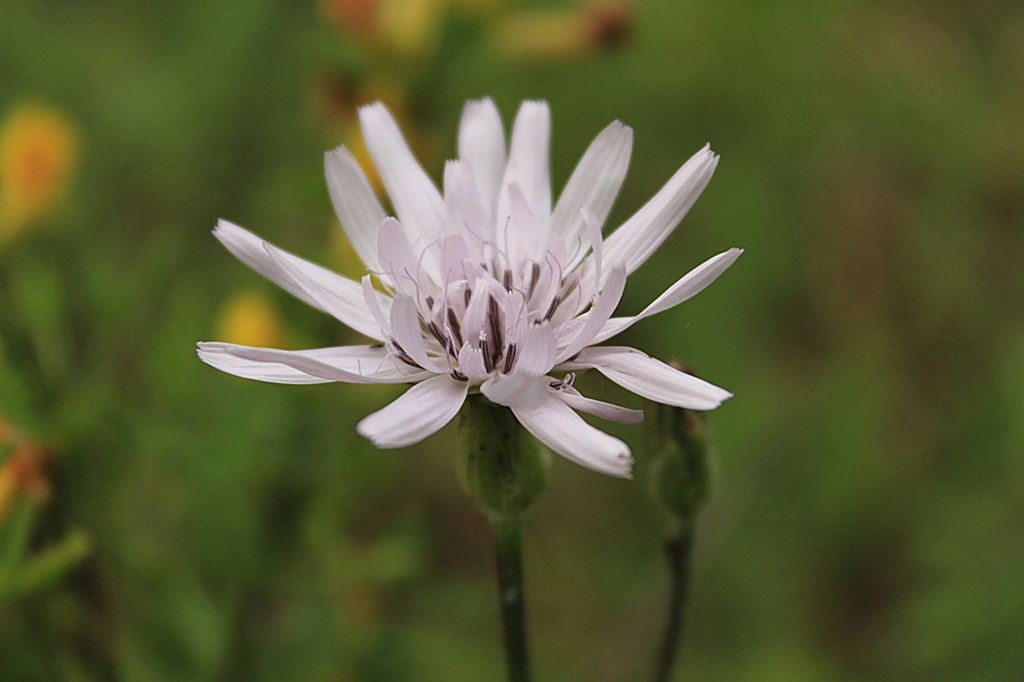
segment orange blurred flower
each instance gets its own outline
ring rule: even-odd
[[[67,117],[55,110],[40,104],[26,102],[16,107],[8,116],[0,129],[0,244],[10,239],[27,226],[46,217],[63,196],[66,190],[69,178],[77,162],[79,142],[78,130]]]
[[[27,497],[41,503],[46,501],[50,494],[50,485],[45,476],[45,470],[49,463],[50,457],[41,446],[30,441],[17,432],[0,417],[0,452],[9,452],[0,467],[0,523],[2,523],[9,513],[22,498]]]

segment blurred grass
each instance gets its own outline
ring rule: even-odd
[[[388,93],[434,177],[451,154],[463,99],[492,94],[509,124],[521,98],[551,102],[556,192],[596,132],[617,117],[636,129],[632,169],[609,224],[625,220],[706,140],[723,156],[715,178],[674,236],[629,284],[622,309],[636,312],[688,268],[733,245],[747,248],[744,257],[714,286],[680,308],[639,324],[616,341],[685,363],[738,396],[711,416],[719,445],[719,491],[701,526],[690,627],[680,678],[708,680],[1013,680],[1024,667],[1024,428],[1024,126],[1024,10],[1015,2],[829,0],[823,3],[653,0],[635,5],[626,41],[578,54],[507,55],[489,37],[522,9],[516,4],[438,4],[442,17],[423,54],[402,53],[390,37],[331,27],[318,6],[277,1],[0,1],[0,118],[26,100],[44,102],[70,118],[82,138],[77,174],[59,210],[0,250],[0,414],[54,451],[53,494],[32,544],[41,549],[81,526],[94,544],[91,558],[57,585],[0,610],[0,680],[497,680],[501,667],[488,528],[457,486],[450,429],[409,450],[378,452],[353,433],[358,419],[397,395],[395,387],[271,387],[224,376],[197,362],[193,342],[218,334],[221,311],[239,292],[258,292],[279,314],[287,341],[301,348],[353,342],[355,335],[260,280],[208,235],[217,217],[229,218],[314,261],[330,263],[332,219],[319,156],[346,136],[356,104],[372,93]],[[661,520],[647,497],[642,460],[634,483],[609,480],[560,461],[527,530],[527,564],[537,679],[624,680],[647,676],[662,618]],[[637,405],[627,394],[586,376],[597,396]],[[617,432],[642,455],[642,428]]]

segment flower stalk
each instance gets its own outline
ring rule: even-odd
[[[692,551],[698,515],[710,499],[712,488],[710,440],[704,414],[670,406],[650,404],[648,410],[651,426],[652,454],[651,480],[654,497],[668,515],[671,529],[664,547],[670,575],[671,588],[666,623],[656,667],[655,682],[669,682],[682,642],[688,598]]]
[[[469,395],[461,410],[459,423],[460,447],[458,466],[460,478],[467,492],[491,521],[495,534],[497,553],[498,593],[509,682],[526,682],[530,679],[528,648],[525,621],[525,602],[522,559],[522,543],[525,513],[545,490],[550,464],[548,456],[523,430],[510,410],[492,403],[482,395]]]
[[[528,648],[525,623],[525,603],[523,581],[522,546],[524,519],[522,515],[491,518],[496,538],[499,599],[508,678],[509,682],[527,682],[530,678]]]

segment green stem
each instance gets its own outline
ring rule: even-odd
[[[522,555],[523,519],[522,515],[496,516],[492,518],[496,539],[499,598],[509,682],[528,682],[530,678],[525,625]]]
[[[685,612],[687,604],[691,553],[695,531],[695,526],[692,520],[681,522],[677,533],[666,542],[665,547],[671,578],[671,593],[668,617],[664,634],[655,682],[669,682],[674,664],[681,645],[685,622]]]

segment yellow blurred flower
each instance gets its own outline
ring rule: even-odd
[[[633,26],[633,0],[600,0],[567,8],[549,8],[525,10],[509,16],[500,22],[495,30],[494,41],[498,51],[508,58],[529,61],[533,60],[542,61],[581,58],[602,49],[618,47],[628,36]]]
[[[8,116],[0,129],[0,246],[26,227],[46,217],[64,195],[68,182],[77,162],[79,143],[79,135],[73,123],[60,112],[40,104],[26,102],[15,108]]]
[[[331,262],[337,272],[351,279],[360,280],[363,275],[367,274],[367,269],[357,253],[337,220],[332,220],[330,227],[328,245]]]
[[[281,348],[285,346],[285,336],[278,311],[263,294],[255,291],[243,291],[233,295],[222,307],[218,318],[217,335],[226,342],[250,346]]]

